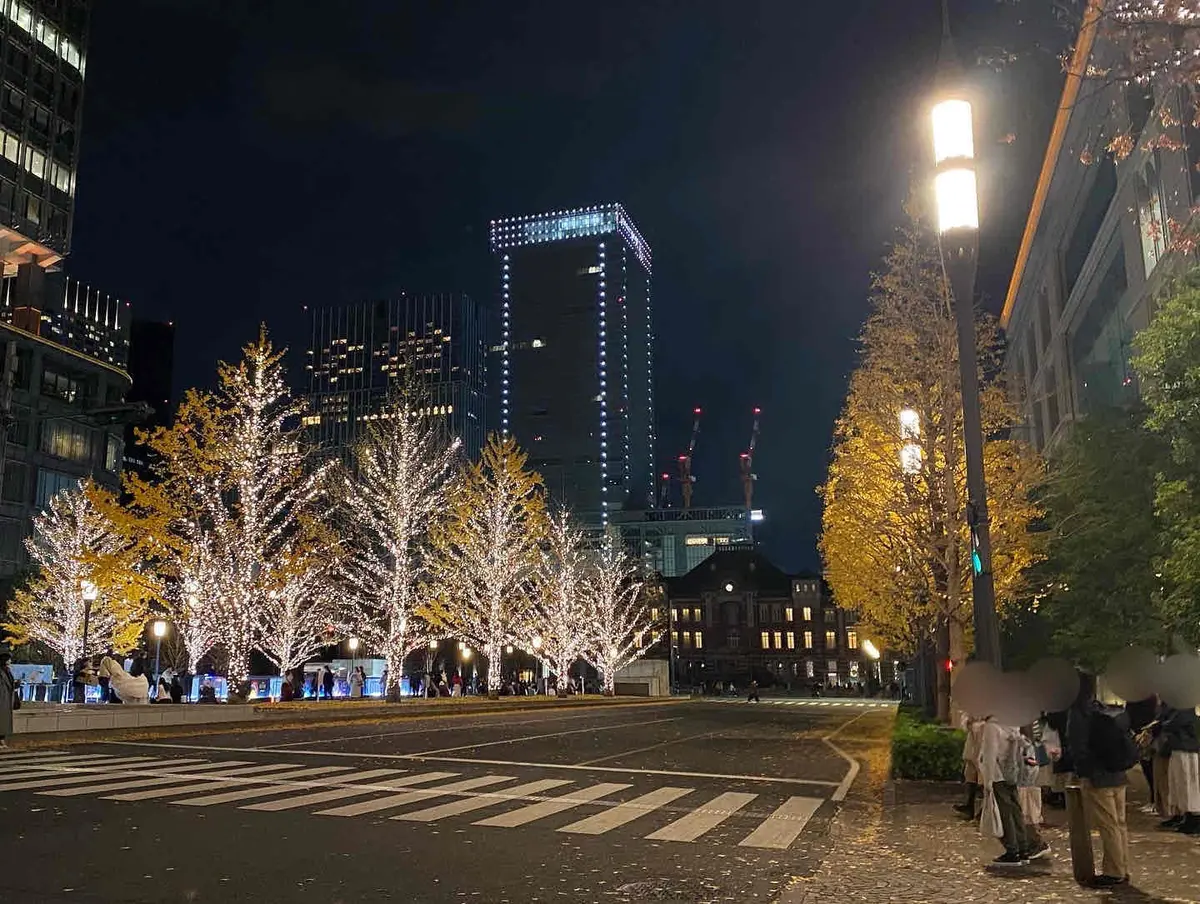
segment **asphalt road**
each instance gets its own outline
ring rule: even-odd
[[[815,870],[826,848],[828,824],[851,775],[849,761],[823,738],[867,711],[859,709],[687,702],[398,721],[75,745],[0,755],[0,900],[10,904],[69,902],[477,902],[770,901],[791,878]]]

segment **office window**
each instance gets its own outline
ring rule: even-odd
[[[79,478],[75,476],[43,468],[38,470],[36,504],[39,509],[45,509],[52,498],[62,491],[73,488],[78,484]]]
[[[787,649],[791,650],[795,649],[795,633],[790,631],[786,633]]]
[[[815,677],[815,666],[813,661],[809,660],[805,662],[805,669],[806,677],[811,679]]]
[[[672,644],[677,646],[679,642],[679,631],[671,631],[671,638]]]
[[[3,478],[3,485],[0,489],[0,496],[5,502],[18,503],[24,503],[28,502],[27,481],[27,464],[12,460],[6,460]]]
[[[827,669],[831,676],[836,678],[838,671],[838,664],[837,660],[830,659],[827,663],[828,668]]]
[[[701,622],[701,610],[698,608],[692,608],[692,620],[696,622]]]
[[[765,604],[759,604],[758,609],[758,617],[760,622],[764,624],[769,623],[770,617],[769,606]]]
[[[686,620],[686,614],[688,610],[686,608],[682,609],[676,609],[676,620],[681,621]]]
[[[765,631],[761,632],[761,649],[770,649],[770,633]]]
[[[651,620],[654,622],[658,622],[660,615],[660,610],[656,607],[651,607]]]
[[[694,634],[694,645],[696,649],[703,649],[703,640],[701,631],[696,631]]]
[[[805,606],[802,610],[803,621],[812,621],[812,611],[811,607]]]
[[[691,638],[692,636],[690,631],[684,631],[682,637],[683,635],[683,647],[691,647]]]
[[[826,647],[836,647],[836,633],[833,631],[825,631],[825,643]]]
[[[773,622],[777,623],[781,621],[781,605],[772,605],[772,618]]]
[[[804,645],[806,649],[813,649],[813,633],[810,631],[804,631]]]
[[[823,612],[824,621],[827,623],[833,623],[836,619],[836,613],[834,609],[830,608],[826,608]]]
[[[41,452],[56,457],[86,464],[90,458],[90,430],[83,425],[66,420],[49,420],[42,423]]]
[[[740,647],[740,631],[729,631],[727,634],[727,645],[731,648],[735,649]]]
[[[785,620],[790,623],[794,621],[794,609],[791,607],[787,607],[785,610]]]
[[[847,645],[850,650],[858,650],[858,641],[857,632],[853,630],[847,631]]]
[[[49,368],[43,370],[42,386],[41,391],[43,395],[52,396],[74,403],[80,395],[81,386],[79,381],[64,374],[59,373]]]
[[[782,649],[782,632],[776,631],[773,636],[774,638],[774,648],[778,650],[778,649]]]

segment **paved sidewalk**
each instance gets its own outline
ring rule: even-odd
[[[1001,850],[998,841],[982,839],[975,827],[958,816],[950,807],[960,799],[952,786],[899,782],[886,789],[867,787],[849,801],[833,824],[830,850],[814,876],[797,879],[777,904],[824,904],[828,902],[953,902],[1096,902],[1200,902],[1200,839],[1157,830],[1157,819],[1137,811],[1147,800],[1145,784],[1132,785],[1128,801],[1133,885],[1111,891],[1081,888],[1072,878],[1064,811],[1046,808],[1044,838],[1052,846],[1052,857],[1025,867],[1001,869],[988,865]],[[1099,867],[1099,839],[1092,836]]]

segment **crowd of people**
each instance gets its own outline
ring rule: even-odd
[[[1195,709],[1175,708],[1155,696],[1120,707],[1106,706],[1097,699],[1095,677],[1081,674],[1078,697],[1067,710],[1045,714],[1029,726],[1008,725],[997,717],[965,718],[966,740],[963,754],[967,799],[955,807],[969,819],[977,820],[982,834],[999,839],[1005,849],[993,862],[1000,866],[1021,866],[1049,855],[1049,847],[1039,832],[1043,822],[1043,805],[1066,807],[1066,793],[1078,787],[1087,831],[1099,833],[1103,852],[1100,872],[1091,879],[1091,884],[1101,888],[1122,885],[1130,881],[1130,851],[1126,816],[1128,773],[1140,765],[1152,798],[1143,810],[1159,815],[1161,830],[1200,836],[1200,743]]]

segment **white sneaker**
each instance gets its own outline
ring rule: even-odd
[[[1154,815],[1158,813],[1156,805],[1152,804],[1146,804],[1139,808],[1140,813],[1150,815]]]

